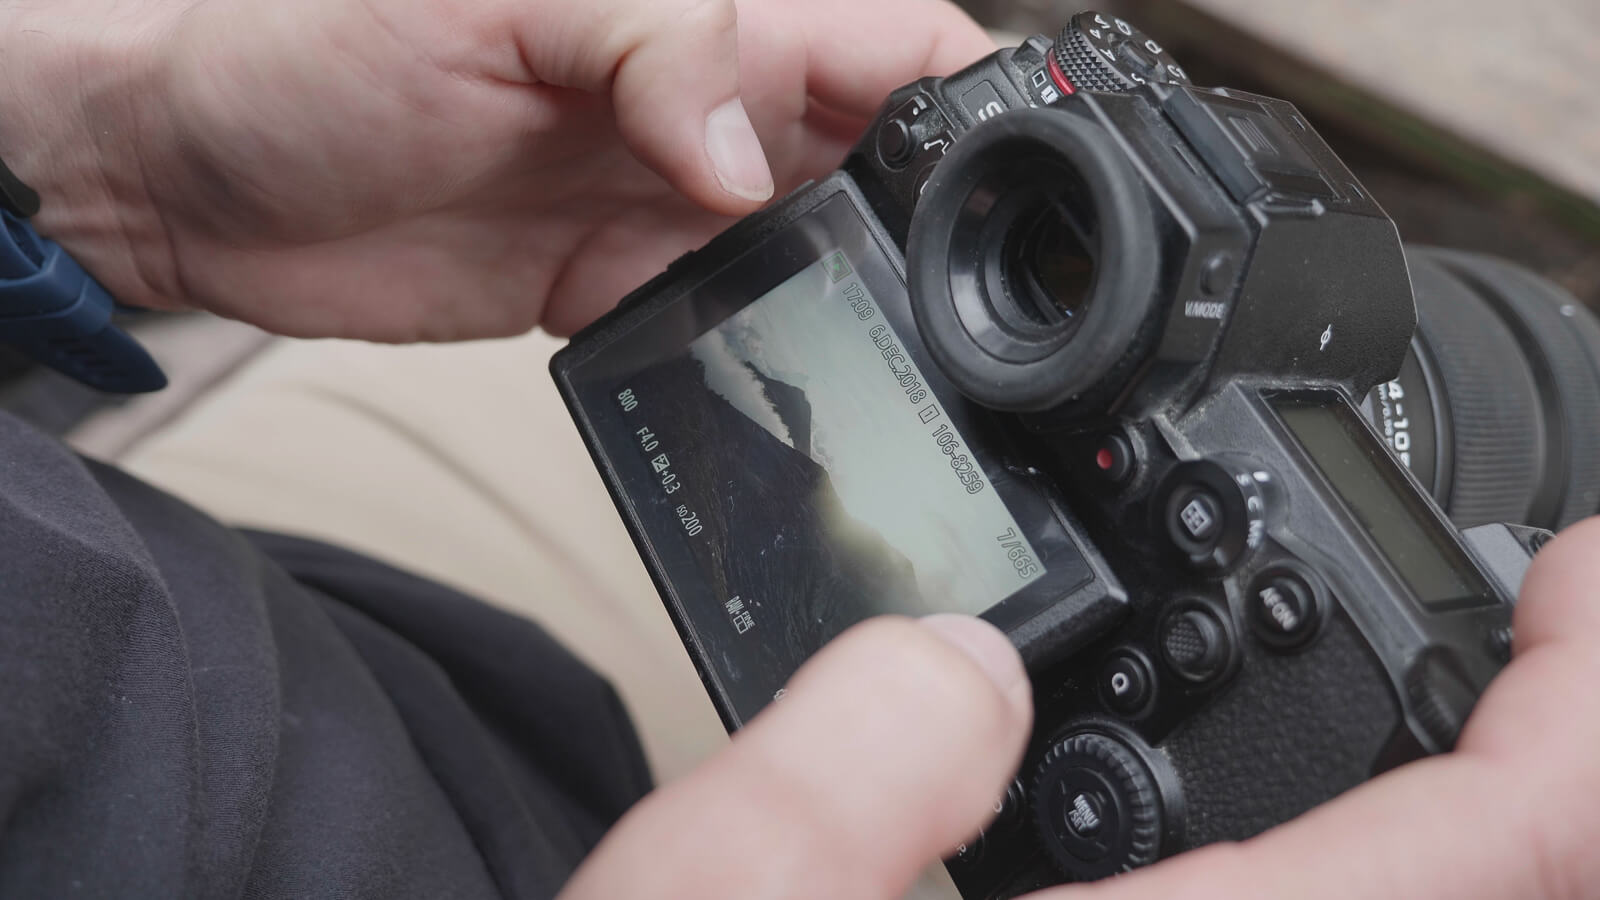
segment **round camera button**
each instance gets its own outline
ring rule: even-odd
[[[1195,460],[1179,464],[1166,474],[1155,494],[1157,502],[1150,505],[1152,529],[1167,536],[1168,543],[1199,571],[1215,576],[1231,570],[1263,545],[1270,502],[1266,490],[1272,479],[1270,473],[1256,467],[1241,468],[1233,461],[1227,467],[1213,460]]]
[[[910,126],[905,121],[898,119],[891,119],[880,127],[877,138],[877,146],[880,158],[886,166],[896,169],[901,168],[911,161],[915,148]]]
[[[1224,513],[1222,500],[1214,491],[1203,485],[1190,485],[1175,491],[1169,503],[1168,518],[1169,533],[1175,543],[1187,551],[1204,553],[1214,546],[1222,531]]]
[[[1169,668],[1181,677],[1192,682],[1201,683],[1213,680],[1226,669],[1232,651],[1232,643],[1226,627],[1216,613],[1205,605],[1193,604],[1175,611],[1167,616],[1160,627],[1160,643],[1163,657]]]
[[[1097,443],[1092,445],[1094,466],[1104,480],[1110,483],[1119,485],[1128,481],[1133,474],[1136,467],[1136,457],[1130,442],[1119,434],[1107,434]]]
[[[1082,841],[1092,842],[1102,830],[1105,820],[1107,801],[1102,793],[1095,791],[1080,791],[1073,794],[1065,810],[1066,826],[1073,835]]]
[[[1209,257],[1203,265],[1201,272],[1199,285],[1201,292],[1209,296],[1219,296],[1228,292],[1232,286],[1236,273],[1236,267],[1232,256],[1224,252],[1218,252]]]
[[[1162,795],[1156,779],[1136,751],[1125,741],[1102,732],[1087,730],[1069,734],[1053,745],[1041,761],[1034,791],[1035,820],[1046,849],[1064,872],[1078,880],[1092,880],[1153,862],[1159,855],[1163,813]]]
[[[1282,649],[1290,649],[1300,646],[1315,633],[1320,617],[1315,590],[1304,576],[1288,568],[1275,568],[1264,572],[1252,581],[1246,598],[1253,630],[1266,644]]]
[[[1136,715],[1145,709],[1153,695],[1154,680],[1150,666],[1143,656],[1135,651],[1124,649],[1113,653],[1102,666],[1098,681],[1100,695],[1107,708],[1118,715],[1127,716]]]

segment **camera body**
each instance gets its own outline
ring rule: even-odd
[[[1393,224],[1290,103],[1235,91],[1196,88],[1160,46],[1120,18],[1084,12],[1055,41],[1037,36],[944,79],[925,79],[896,92],[839,171],[743,221],[633,294],[556,356],[551,369],[725,724],[733,730],[775,699],[796,667],[840,631],[873,614],[979,613],[1006,631],[1023,655],[1035,688],[1036,726],[1018,776],[983,833],[954,851],[947,866],[965,898],[1004,898],[1063,881],[1100,879],[1209,842],[1244,838],[1287,820],[1398,763],[1450,749],[1476,699],[1510,656],[1512,601],[1544,532],[1502,524],[1458,532],[1367,424],[1353,404],[1399,370],[1417,322],[1404,251]]]

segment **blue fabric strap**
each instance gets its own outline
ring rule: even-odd
[[[112,297],[56,244],[40,237],[26,221],[0,208],[5,228],[0,236],[0,342],[97,390],[115,393],[141,393],[159,390],[167,385],[166,376],[142,345],[111,321],[116,304]]]

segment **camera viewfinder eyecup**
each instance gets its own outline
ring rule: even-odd
[[[978,125],[957,144],[933,173],[915,213],[907,240],[908,280],[916,326],[941,370],[966,396],[990,408],[1013,412],[1039,412],[1054,408],[1089,389],[1125,355],[1156,303],[1159,237],[1144,185],[1109,131],[1073,113],[1056,109],[1017,109]]]

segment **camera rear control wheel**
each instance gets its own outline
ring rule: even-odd
[[[1152,863],[1159,858],[1163,823],[1162,797],[1157,780],[1138,753],[1123,740],[1097,730],[1082,730],[1065,735],[1046,753],[1039,766],[1033,793],[1035,818],[1042,842],[1060,869],[1076,881],[1093,880]]]

